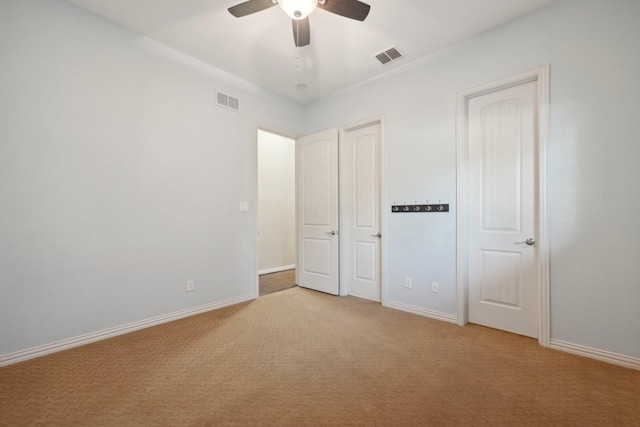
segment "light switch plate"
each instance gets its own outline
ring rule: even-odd
[[[241,202],[239,205],[239,210],[242,212],[248,212],[249,209],[248,204],[247,202]]]

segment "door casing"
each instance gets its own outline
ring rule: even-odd
[[[542,346],[548,347],[550,343],[549,250],[548,227],[547,155],[549,119],[549,66],[547,65],[536,69],[503,79],[458,92],[457,131],[457,226],[457,254],[456,258],[457,274],[458,325],[465,325],[468,321],[468,246],[467,215],[469,211],[467,192],[468,183],[468,100],[474,97],[529,82],[536,82],[538,94],[538,119],[536,152],[538,161],[536,167],[537,180],[536,193],[538,204],[538,225],[539,234],[537,244],[539,249],[540,297],[539,330],[538,341]]]
[[[386,198],[385,183],[385,145],[384,116],[380,115],[338,127],[339,159],[339,188],[344,188],[345,173],[341,169],[340,159],[345,157],[344,146],[339,142],[345,140],[347,132],[354,129],[378,123],[380,127],[380,199],[381,203],[380,210],[380,225],[382,237],[380,244],[381,298],[381,303],[384,307],[387,301],[386,282],[386,249],[387,213],[384,207]],[[257,172],[258,168],[257,141],[258,129],[297,140],[302,136],[294,134],[275,128],[263,123],[258,123],[256,126],[254,150],[255,151],[254,162],[255,189],[254,194],[254,214],[255,234],[254,238],[255,292],[255,298],[259,298],[258,249],[258,223],[259,219],[258,192]],[[348,287],[341,271],[340,278],[339,296],[348,296]],[[298,237],[296,234],[296,254],[299,250],[298,243]],[[296,265],[296,283],[298,283],[298,273],[299,269]],[[341,238],[340,247],[345,244]],[[340,206],[344,202],[340,199]],[[342,211],[339,216],[342,218]]]

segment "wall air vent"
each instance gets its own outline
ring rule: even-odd
[[[238,99],[217,91],[216,96],[216,104],[221,107],[229,109],[235,111],[239,111],[239,101]]]
[[[385,65],[402,58],[402,54],[398,51],[396,47],[394,46],[382,52],[378,53],[374,55],[377,60],[382,64]]]

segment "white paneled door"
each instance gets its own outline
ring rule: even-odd
[[[298,139],[296,152],[297,162],[297,176],[298,268],[298,285],[307,288],[335,295],[339,295],[339,267],[338,168],[338,131],[334,129]]]
[[[381,232],[380,201],[380,160],[381,128],[380,122],[345,132],[344,153],[341,169],[344,176],[342,235],[343,245],[342,260],[343,278],[349,294],[376,301],[381,301],[381,279],[380,250],[382,236]]]
[[[538,253],[536,245],[537,231],[536,167],[537,91],[536,82],[529,82],[472,98],[468,102],[468,142],[469,146],[468,181],[468,245],[469,321],[475,323],[531,337],[538,337],[540,286]]]

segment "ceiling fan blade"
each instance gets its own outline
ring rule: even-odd
[[[310,28],[309,21],[308,17],[301,20],[292,19],[294,40],[296,47],[301,47],[306,46],[310,44]]]
[[[368,15],[371,6],[357,0],[326,0],[325,4],[318,3],[318,7],[335,14],[345,17],[360,21],[364,21]]]
[[[272,0],[250,0],[229,8],[228,11],[234,16],[238,18],[258,12],[267,9],[276,5]]]

